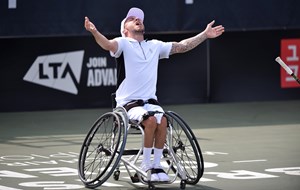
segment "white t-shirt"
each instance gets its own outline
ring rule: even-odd
[[[168,58],[171,50],[172,44],[171,42],[164,42],[157,40],[152,40],[139,42],[134,39],[122,37],[114,38],[118,43],[118,49],[116,53],[110,52],[112,57],[118,58],[123,52],[125,67],[125,78],[122,82],[118,88],[116,92],[116,97],[117,105],[123,105],[133,100],[141,99],[143,100],[147,100],[151,98],[157,99],[156,94],[156,87],[157,79],[158,65],[159,59]]]

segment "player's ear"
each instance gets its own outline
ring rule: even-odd
[[[125,27],[123,31],[122,31],[125,36],[128,31]]]

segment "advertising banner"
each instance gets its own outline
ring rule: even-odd
[[[300,66],[300,39],[282,39],[281,42],[281,58],[285,63],[293,72],[299,79],[300,76],[300,70],[299,72]],[[300,86],[298,82],[291,76],[281,67],[280,71],[281,81],[281,87],[284,88],[300,88]]]
[[[2,50],[1,57],[1,91],[0,98],[1,106],[0,110],[5,111],[12,111],[31,110],[80,108],[93,107],[109,107],[111,104],[110,94],[115,91],[116,79],[116,67],[115,60],[110,56],[108,52],[102,50],[94,41],[93,37],[64,37],[58,38],[33,38],[11,39],[2,39],[0,45]]]
[[[157,94],[158,99],[162,105],[203,103],[210,102],[233,102],[291,100],[300,98],[299,84],[290,76],[281,69],[275,58],[279,55],[299,78],[299,61],[300,53],[299,30],[291,31],[282,31],[246,32],[227,32],[221,38],[208,40],[191,51],[181,54],[176,54],[160,61],[158,71]],[[111,93],[115,92],[117,81],[115,59],[110,56],[109,52],[102,50],[91,35],[89,36],[56,37],[16,38],[0,38],[0,111],[25,111],[90,108],[111,107]],[[185,34],[170,34],[146,35],[146,39],[158,39],[164,41],[178,41],[196,35],[192,33]],[[115,36],[106,36],[110,39]]]
[[[1,83],[0,104],[0,111],[15,111],[65,109],[111,107],[111,94],[116,91],[117,77],[116,64],[115,59],[110,56],[109,52],[103,50],[95,41],[94,37],[90,36],[78,36],[76,37],[64,37],[26,38],[0,39],[1,59],[0,79]],[[157,88],[157,95],[160,102],[164,104],[191,103],[204,101],[206,85],[205,45],[185,54],[172,56],[170,59],[161,60],[159,67],[159,72]],[[150,39],[160,39],[166,41],[174,41],[174,35],[160,36],[146,36]],[[115,36],[107,36],[111,39]],[[182,35],[179,39],[184,38]]]

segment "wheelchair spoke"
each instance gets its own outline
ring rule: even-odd
[[[98,187],[108,179],[119,162],[121,155],[123,151],[118,149],[124,149],[125,144],[126,140],[123,133],[127,134],[125,128],[126,126],[121,122],[121,118],[119,115],[112,112],[110,112],[103,115],[95,122],[87,135],[80,152],[79,161],[79,175],[81,180],[87,187],[92,188]]]
[[[172,149],[176,156],[179,163],[184,169],[187,179],[186,184],[196,184],[200,179],[203,173],[203,168],[201,164],[203,164],[202,159],[201,150],[194,137],[192,132],[185,122],[176,114],[173,112],[166,112],[167,117],[169,126],[172,133],[171,140]],[[175,172],[177,171],[177,167],[176,163],[172,164],[169,160],[168,164],[171,165],[171,169]],[[181,173],[178,173],[178,176],[182,178]]]

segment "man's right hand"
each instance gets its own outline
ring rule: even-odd
[[[95,38],[97,43],[105,50],[110,51],[114,53],[118,50],[118,45],[117,41],[113,39],[114,40],[109,40],[103,35],[99,32],[95,26],[88,18],[89,17],[85,17],[85,20],[84,25],[87,31],[91,32],[94,37]]]

